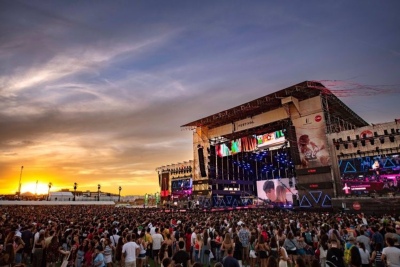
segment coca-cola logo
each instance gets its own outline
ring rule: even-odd
[[[318,122],[320,122],[322,120],[322,116],[320,115],[316,115],[315,117],[315,121]]]
[[[353,205],[353,209],[356,210],[360,210],[361,208],[361,206],[359,202],[354,202]]]

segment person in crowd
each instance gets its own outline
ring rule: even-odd
[[[241,243],[238,235],[235,235],[234,240],[234,248],[233,257],[238,260],[240,266],[242,267],[243,259],[243,250],[242,243]]]
[[[283,245],[287,252],[291,260],[291,262],[294,262],[297,257],[297,251],[299,246],[297,240],[294,235],[292,231],[290,231],[287,236],[285,240]]]
[[[56,265],[56,263],[59,258],[59,251],[60,245],[58,239],[59,238],[55,235],[53,235],[49,244],[47,245],[46,250],[46,266],[49,267],[55,267]]]
[[[164,240],[163,236],[159,233],[159,229],[157,226],[154,231],[156,232],[153,234],[152,235],[152,245],[154,260],[156,266],[161,264],[161,260],[163,260],[159,258],[159,252],[164,241]]]
[[[329,247],[327,251],[326,261],[326,265],[330,267],[345,267],[345,265],[343,259],[344,255],[342,250],[340,249],[339,248],[339,242],[336,238],[332,238],[329,243],[330,243]]]
[[[227,254],[222,260],[223,267],[240,267],[238,260],[233,257],[233,252],[234,248],[233,246],[228,248],[227,248],[226,252]]]
[[[146,254],[147,242],[145,241],[145,237],[146,235],[144,231],[142,231],[139,236],[137,243],[140,247],[140,252],[138,256],[137,257],[137,267],[143,267],[145,263],[146,265],[147,263],[146,258]]]
[[[384,267],[384,264],[382,260],[382,247],[381,243],[377,243],[375,246],[374,252],[373,250],[371,254],[370,261],[372,263],[374,263],[375,267]]]
[[[108,238],[104,238],[102,245],[103,249],[103,251],[104,261],[107,267],[112,267],[113,263],[113,259],[112,261],[113,256],[113,252],[115,249],[112,244],[111,240]]]
[[[160,251],[159,249],[158,257],[161,263],[162,263],[162,262],[165,258],[169,258],[168,255],[168,245],[165,243],[164,242],[161,246]]]
[[[389,237],[385,239],[387,246],[388,247],[383,248],[381,258],[387,267],[400,267],[400,249],[394,246],[395,242],[395,240],[393,238]]]
[[[297,258],[295,261],[295,267],[305,267],[307,266],[305,262],[302,258]]]
[[[279,252],[279,267],[288,267],[288,262],[289,264],[291,263],[291,259],[290,259],[284,246],[284,241],[282,240],[278,242]]]
[[[200,255],[200,261],[203,265],[208,266],[210,265],[211,244],[211,240],[209,236],[208,229],[205,229],[203,232],[202,241],[203,239],[203,244],[201,248]]]
[[[358,242],[357,245],[359,249],[361,259],[362,267],[369,267],[370,260],[368,259],[370,258],[369,255],[370,252],[366,249],[364,243],[362,242]]]
[[[34,247],[33,258],[32,267],[40,267],[42,266],[43,256],[43,252],[45,247],[44,232],[41,232],[37,241],[35,242]]]
[[[134,243],[135,235],[135,234],[131,233],[133,234],[129,234],[125,237],[127,242],[123,245],[122,249],[122,253],[125,267],[136,267],[136,258],[140,253],[140,247],[135,241]]]
[[[221,258],[223,258],[227,256],[228,255],[227,252],[229,248],[233,248],[232,249],[233,252],[234,244],[232,240],[231,235],[228,233],[226,233],[224,237],[224,240],[222,241],[220,250],[221,252]]]
[[[251,234],[247,226],[247,224],[243,223],[240,226],[240,231],[239,229],[238,234],[239,240],[242,246],[242,260],[244,265],[249,265],[249,250]],[[235,244],[236,246],[236,241]]]
[[[103,251],[103,247],[102,249],[101,245],[99,245],[95,247],[93,258],[93,267],[105,267],[106,265],[104,260],[104,256],[102,252]]]
[[[181,241],[178,242],[179,250],[173,255],[172,259],[175,263],[176,264],[181,264],[182,267],[190,267],[190,254],[186,251],[185,246],[185,242],[181,240]]]
[[[15,235],[14,242],[15,260],[15,264],[20,264],[22,263],[24,248],[25,244],[23,241],[21,237],[22,236],[21,233],[16,233]]]
[[[278,267],[278,262],[277,258],[273,256],[269,256],[267,262],[266,267]]]

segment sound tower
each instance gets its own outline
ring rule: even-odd
[[[198,148],[198,152],[199,164],[201,177],[207,177],[206,168],[205,170],[204,154],[203,147],[199,146]]]
[[[209,159],[208,166],[209,172],[208,170],[208,175],[210,179],[216,179],[216,153],[215,146],[211,145],[210,147],[208,159],[208,161]]]
[[[290,151],[293,162],[296,165],[300,165],[301,163],[299,151],[298,146],[297,138],[295,128],[293,125],[289,125],[286,129],[286,139],[289,141],[290,145]]]

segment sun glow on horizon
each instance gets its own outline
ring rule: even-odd
[[[37,194],[40,195],[44,194],[48,194],[49,190],[49,188],[48,184],[43,183],[39,182],[38,183],[34,182],[27,182],[29,183],[22,184],[21,187],[21,193],[24,193],[29,192],[33,194]],[[51,191],[57,191],[58,189],[58,187],[56,187],[52,186],[50,190]]]

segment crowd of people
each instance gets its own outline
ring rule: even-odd
[[[254,209],[213,212],[198,211],[166,213],[159,209],[130,209],[111,206],[0,206],[0,267],[7,266],[62,267],[150,267],[202,267],[303,267],[307,266],[320,267],[400,267],[400,219],[394,215],[375,216],[371,215],[342,213],[311,212],[263,209]]]

